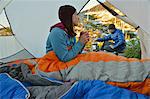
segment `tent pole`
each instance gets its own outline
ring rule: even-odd
[[[80,10],[78,13],[78,14],[81,13],[81,12],[86,5],[91,1],[89,0],[88,0]]]
[[[33,57],[35,58],[35,56],[28,51],[19,41],[15,36],[14,31],[13,33],[12,27],[10,23],[9,19],[6,12],[6,9],[4,7],[4,11],[9,24],[10,28],[12,31],[12,33],[17,42],[21,45],[24,49],[25,50]]]

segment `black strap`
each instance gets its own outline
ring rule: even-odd
[[[117,13],[113,10],[107,6],[103,3],[98,0],[97,0],[104,8],[110,12],[113,16],[117,16],[119,14]]]
[[[135,28],[137,30],[141,27],[139,26]]]

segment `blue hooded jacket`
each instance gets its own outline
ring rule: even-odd
[[[124,35],[121,30],[117,29],[113,32],[113,33],[109,35],[104,37],[105,38],[99,38],[96,40],[100,42],[103,41],[113,40],[114,42],[114,48],[117,48],[118,46],[123,47],[122,49],[126,48],[124,47],[126,46],[121,46],[119,45],[125,44],[125,39]]]

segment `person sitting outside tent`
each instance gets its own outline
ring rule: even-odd
[[[54,51],[57,56],[61,61],[65,62],[69,61],[74,58],[81,52],[85,45],[89,40],[89,35],[88,33],[84,33],[82,32],[80,36],[78,41],[76,43],[76,33],[74,31],[74,26],[77,26],[79,21],[79,18],[77,14],[76,9],[72,6],[68,5],[64,5],[59,8],[59,18],[61,22],[51,27],[49,36],[48,37],[46,45],[46,53],[51,52],[49,51]]]
[[[124,50],[126,45],[125,44],[125,39],[124,35],[121,30],[117,29],[116,28],[114,24],[110,24],[108,27],[108,32],[112,33],[110,34],[109,35],[104,37],[105,38],[99,38],[95,41],[102,42],[104,41],[104,43],[101,49],[104,50],[108,51],[109,52],[115,52],[120,53],[118,52],[123,52],[123,50]],[[112,40],[114,41],[114,43],[110,42],[107,41]]]

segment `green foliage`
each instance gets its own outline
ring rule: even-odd
[[[102,32],[107,32],[107,30],[105,28],[107,27],[101,24],[95,24],[92,22],[88,22],[87,25],[86,29],[91,29],[92,28],[94,30],[98,29],[99,30],[104,31]]]
[[[96,18],[95,19],[94,15],[89,15],[89,19],[91,20],[95,20]]]
[[[141,53],[140,42],[138,38],[134,38],[136,39],[133,39],[128,42],[127,42],[126,46],[126,50],[125,51],[124,56],[128,58],[136,58],[141,59]]]
[[[132,38],[136,38],[137,36],[138,35],[131,31],[125,31],[125,35],[126,33],[131,36],[129,37]]]

